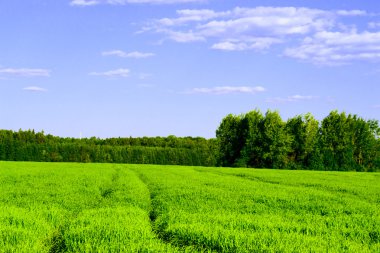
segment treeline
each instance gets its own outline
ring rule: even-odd
[[[93,137],[80,139],[72,138],[63,138],[50,135],[45,135],[44,132],[34,132],[33,130],[21,131],[0,130],[0,160],[11,161],[30,161],[53,162],[86,162],[109,163],[159,164],[176,165],[216,166],[216,144],[214,139],[209,140],[202,138],[185,137],[181,138],[173,136],[164,137],[118,138],[101,139]]]
[[[229,115],[224,118],[216,132],[218,147],[218,165],[223,166],[266,168],[325,170],[362,171],[375,171],[380,169],[380,129],[377,120],[366,120],[354,115],[333,111],[320,122],[310,114],[302,115],[291,118],[284,122],[277,111],[268,111],[263,115],[258,109],[242,115]]]
[[[354,115],[333,111],[320,122],[310,114],[298,115],[284,122],[277,111],[268,111],[264,114],[257,109],[242,115],[229,115],[224,118],[216,132],[216,139],[170,136],[166,137],[118,138],[99,139],[94,137],[79,139],[58,137],[31,130],[21,131],[0,130],[0,160],[13,161],[74,162],[121,163],[177,165],[241,167],[264,168],[326,170],[363,171],[380,171],[380,130],[378,120],[366,120]]]

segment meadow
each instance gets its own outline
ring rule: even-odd
[[[0,252],[380,252],[380,173],[334,172],[273,170],[150,165],[59,163],[0,162]]]

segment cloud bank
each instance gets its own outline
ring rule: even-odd
[[[282,50],[282,57],[288,57],[318,65],[342,65],[357,61],[380,61],[380,20],[376,21],[377,15],[369,13],[363,10],[328,10],[292,7],[268,7],[243,8],[239,7],[224,11],[217,11],[210,9],[189,9],[177,10],[174,17],[164,17],[147,23],[139,32],[149,32],[159,34],[163,37],[163,41],[170,40],[181,43],[205,42],[212,50],[231,51],[244,51],[251,50],[261,52],[265,52],[274,48]],[[371,20],[368,25],[369,30],[359,29],[356,25],[357,19]]]

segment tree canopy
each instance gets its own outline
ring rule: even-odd
[[[19,161],[82,162],[155,164],[242,167],[263,168],[326,170],[362,171],[380,171],[380,129],[378,120],[366,120],[356,115],[341,113],[333,111],[320,122],[309,113],[295,116],[284,121],[278,111],[268,111],[264,114],[259,110],[254,110],[245,114],[237,115],[230,114],[223,118],[216,132],[216,139],[207,139],[199,137],[177,137],[172,135],[167,137],[116,138],[100,139],[95,137],[79,139],[58,137],[32,130],[22,131],[0,130],[0,160]]]
[[[380,129],[377,120],[365,120],[359,116],[333,111],[319,123],[310,113],[303,115],[298,115],[284,122],[277,111],[268,111],[263,115],[258,109],[241,115],[229,115],[224,118],[216,132],[218,148],[218,165],[224,166],[267,168],[305,169],[320,170],[340,170],[371,171],[380,169],[380,144],[379,137]]]

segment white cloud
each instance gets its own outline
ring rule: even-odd
[[[284,103],[293,102],[304,101],[308,101],[320,98],[316,96],[306,95],[308,96],[300,95],[292,95],[294,96],[282,97],[270,98],[266,100],[269,103]]]
[[[373,33],[365,31],[366,32],[358,33],[355,29],[354,31],[345,33],[339,32],[320,32],[315,35],[316,39],[324,40],[327,44],[336,45],[352,45],[371,44],[375,44],[380,43],[380,32],[377,32]]]
[[[240,93],[255,94],[260,92],[264,92],[266,89],[260,86],[253,87],[247,86],[219,86],[221,87],[203,88],[195,88],[188,92],[186,93],[191,94],[200,94],[198,93],[205,94],[218,94],[216,95],[223,94]]]
[[[32,92],[47,92],[47,90],[43,88],[35,86],[31,86],[23,88],[23,90],[29,91]]]
[[[276,44],[284,43],[289,36],[294,37],[328,29],[334,25],[336,14],[331,12],[316,9],[287,7],[267,7],[245,8],[237,7],[231,10],[218,12],[209,9],[191,10],[187,9],[183,10],[178,10],[175,18],[161,18],[143,28],[140,32],[152,31],[166,35],[166,38],[179,42],[189,42],[214,40],[213,44],[211,48],[215,49],[232,51],[253,50],[265,50]]]
[[[39,77],[37,76],[44,77],[49,77],[50,75],[50,70],[43,69],[39,69],[21,68],[17,68],[19,69],[13,68],[4,68],[0,69],[0,75],[11,75],[15,76],[32,77]]]
[[[199,34],[195,33],[191,31],[185,32],[174,31],[167,29],[161,29],[163,30],[159,30],[159,32],[167,34],[168,38],[174,41],[184,43],[192,42],[205,41],[206,39],[205,37]]]
[[[77,6],[89,6],[96,5],[100,3],[100,1],[94,0],[74,0],[72,1],[71,1],[70,5]]]
[[[245,41],[233,40],[226,41],[217,43],[211,46],[212,49],[224,50],[227,51],[241,51],[254,49],[255,50],[263,50],[268,49],[274,44],[282,43],[283,41],[279,39],[273,38],[250,38]]]
[[[117,70],[112,70],[104,72],[93,72],[89,74],[92,75],[97,76],[114,77],[122,77],[124,78],[129,77],[130,71],[129,69],[115,69]]]
[[[161,41],[170,40],[187,43],[203,41],[210,49],[226,51],[244,51],[249,50],[266,52],[275,46],[282,51],[282,55],[318,65],[333,66],[347,64],[359,60],[373,62],[380,60],[380,31],[374,31],[359,30],[358,26],[349,22],[356,21],[360,18],[364,21],[377,16],[364,10],[325,10],[308,8],[288,7],[267,7],[244,8],[238,7],[223,11],[217,11],[210,9],[191,9],[177,10],[174,17],[167,17],[155,20],[142,28],[140,32],[154,32],[165,36]],[[367,22],[369,28],[376,29],[380,27],[380,22]]]
[[[337,14],[341,16],[365,16],[369,14],[365,11],[361,10],[340,10],[336,12],[338,13]]]
[[[206,0],[72,0],[69,5],[78,6],[90,6],[102,4],[116,5],[137,4],[171,4],[192,3],[200,3],[208,1]]]
[[[102,52],[102,55],[105,56],[115,56],[123,58],[132,58],[139,59],[151,57],[156,55],[152,53],[144,53],[136,51],[132,52],[125,52],[121,50],[113,50],[111,51]]]
[[[366,31],[359,33],[355,30],[350,32],[318,32],[312,37],[308,37],[303,41],[301,45],[293,48],[287,48],[284,53],[284,55],[290,57],[320,65],[340,65],[347,64],[355,60],[380,61],[380,32],[370,32]]]
[[[158,20],[157,23],[164,26],[176,26],[185,24],[191,22],[197,22],[206,21],[215,18],[219,17],[228,16],[230,12],[216,12],[212,10],[207,9],[193,10],[189,9],[185,9],[183,10],[177,10],[177,15],[180,17],[176,18],[163,18]]]
[[[331,26],[334,21],[333,16],[329,12],[313,9],[289,7],[267,7],[245,8],[238,8],[231,10],[229,19],[214,20],[199,26],[201,33],[210,36],[224,36],[228,35],[233,36],[260,37],[305,34],[317,30],[322,30]]]

